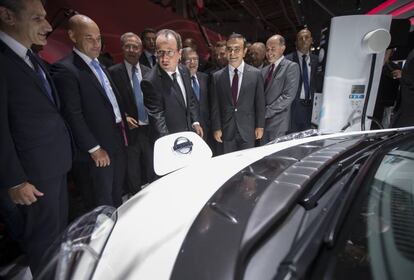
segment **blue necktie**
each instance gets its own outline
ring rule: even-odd
[[[146,110],[144,106],[143,96],[142,91],[140,86],[140,82],[138,78],[136,73],[137,69],[136,66],[132,66],[132,79],[133,89],[137,107],[138,113],[138,119],[143,123],[147,123],[147,114]]]
[[[55,104],[55,102],[53,98],[51,87],[49,83],[46,78],[45,74],[39,64],[39,63],[30,49],[27,52],[27,56],[28,56],[33,66],[36,73],[40,79],[42,83],[44,90],[43,90],[47,97]]]
[[[304,54],[303,56],[302,54],[302,75],[304,88],[305,94],[305,100],[310,100],[310,91],[309,86],[308,69],[306,60],[306,56],[308,56]]]
[[[100,65],[97,59],[91,60],[91,64],[99,75],[100,82],[105,91],[106,94],[111,104],[116,118],[116,122],[118,123],[122,121],[119,106],[116,99],[115,95],[107,80],[107,78]]]
[[[197,98],[197,100],[200,100],[200,89],[199,84],[195,76],[192,76],[191,79],[192,83],[192,87]]]

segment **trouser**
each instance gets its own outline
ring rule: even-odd
[[[110,165],[105,167],[96,167],[95,163],[92,159],[89,163],[89,168],[92,184],[92,194],[94,203],[94,207],[103,205],[107,205],[117,207],[122,204],[122,198],[123,186],[125,178],[126,170],[126,156],[125,151],[126,150],[122,149],[109,156],[110,158]]]
[[[67,204],[67,180],[65,175],[43,180],[30,181],[41,193],[45,194],[41,197],[38,197],[36,202],[29,206],[19,205],[19,209],[22,213],[24,218],[24,223],[23,246],[28,256],[29,264],[33,275],[38,274],[50,259],[49,258],[48,249],[55,241],[59,242],[58,238],[67,226],[68,205]]]

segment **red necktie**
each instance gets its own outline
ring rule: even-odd
[[[274,66],[276,65],[272,64],[268,73],[266,77],[264,85],[264,89],[266,89],[270,82],[272,78],[274,70]]]
[[[235,69],[234,70],[234,75],[232,80],[231,91],[232,95],[233,103],[235,106],[237,101],[238,87],[238,72],[237,68]]]

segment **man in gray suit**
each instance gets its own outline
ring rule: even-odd
[[[243,149],[254,147],[256,139],[261,139],[263,135],[264,125],[264,113],[265,107],[263,87],[263,79],[260,70],[245,63],[243,59],[247,51],[245,38],[239,34],[231,34],[226,44],[226,48],[229,65],[213,74],[211,90],[212,104],[211,116],[212,120],[212,129],[214,133],[214,139],[218,142],[223,144],[223,151],[226,153]]]
[[[266,57],[270,64],[261,70],[264,80],[264,85],[266,105],[265,116],[265,127],[264,136],[261,142],[264,144],[278,137],[285,135],[289,127],[290,117],[290,108],[298,89],[300,77],[300,70],[297,63],[287,60],[283,55],[285,48],[285,39],[280,35],[274,35],[267,40],[266,47]]]

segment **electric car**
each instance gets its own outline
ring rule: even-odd
[[[157,173],[165,175],[141,191],[117,209],[102,206],[82,217],[70,226],[60,240],[39,279],[167,279],[178,280],[195,279],[199,280],[260,279],[413,279],[414,268],[414,127],[410,128],[342,133],[326,135],[313,131],[301,133],[310,137],[287,136],[267,145],[211,158],[211,152],[198,136],[189,132],[170,135],[155,146],[155,166]]]

